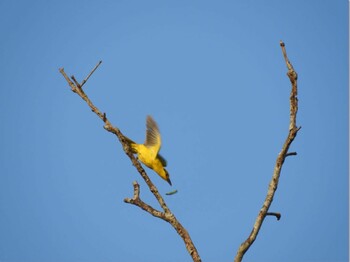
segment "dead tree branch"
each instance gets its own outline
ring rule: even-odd
[[[134,193],[133,198],[125,198],[123,202],[135,205],[152,215],[161,219],[171,224],[184,241],[186,247],[194,262],[200,262],[201,259],[186,229],[181,224],[170,210],[156,187],[152,182],[140,163],[135,157],[131,151],[129,145],[121,131],[116,127],[111,124],[106,115],[106,113],[102,113],[92,102],[85,93],[82,87],[103,61],[99,61],[99,62],[82,82],[81,84],[76,80],[74,76],[70,78],[68,77],[63,68],[58,69],[66,80],[72,91],[82,98],[90,108],[104,123],[104,129],[116,135],[122,145],[124,151],[148,186],[153,195],[154,195],[163,211],[156,210],[156,209],[142,201],[140,197],[140,185],[136,182],[133,183],[134,189]]]
[[[281,40],[280,44],[282,51],[288,70],[287,75],[289,78],[292,86],[290,96],[290,117],[289,132],[281,151],[278,155],[273,173],[272,179],[269,184],[267,195],[264,202],[262,207],[257,217],[252,230],[250,234],[246,240],[241,244],[237,252],[234,262],[240,262],[246,252],[254,242],[259,232],[263,222],[265,218],[268,214],[270,215],[273,213],[268,213],[269,208],[273,200],[273,198],[278,186],[281,170],[286,157],[292,155],[296,155],[296,153],[288,153],[289,148],[296,136],[298,131],[301,129],[296,126],[296,118],[298,109],[297,86],[297,74],[294,69],[288,58],[286,52],[285,45]]]

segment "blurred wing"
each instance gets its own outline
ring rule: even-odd
[[[151,116],[147,116],[146,123],[146,140],[144,144],[147,147],[151,150],[154,155],[154,159],[155,158],[159,151],[161,146],[161,138],[158,126],[157,124]]]

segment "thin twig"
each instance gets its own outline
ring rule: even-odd
[[[142,201],[140,197],[140,188],[139,184],[135,181],[133,183],[134,190],[134,194],[133,198],[125,198],[124,201],[126,203],[133,204],[140,207],[141,208],[156,217],[158,217],[164,219],[165,213],[162,212],[155,209],[151,206]]]
[[[184,241],[186,248],[194,261],[199,262],[201,261],[200,257],[187,231],[176,218],[172,213],[166,204],[163,198],[156,187],[152,182],[140,163],[131,152],[130,147],[121,131],[110,123],[105,113],[103,113],[95,106],[82,89],[82,87],[102,62],[101,60],[80,85],[72,75],[73,83],[69,77],[68,77],[63,68],[59,69],[60,72],[68,83],[72,91],[80,96],[88,105],[93,112],[105,123],[104,127],[107,131],[116,135],[121,143],[126,154],[130,159],[148,186],[150,190],[158,201],[164,212],[159,211],[142,201],[139,196],[140,192],[140,187],[137,182],[134,182],[134,197],[123,199],[127,203],[132,204],[137,206],[154,216],[162,219],[171,224]]]
[[[72,74],[71,78],[75,84],[77,88],[81,88],[81,86],[78,81],[77,81],[73,75]]]
[[[250,234],[246,240],[241,244],[237,252],[234,262],[240,262],[246,252],[254,242],[259,232],[263,222],[268,212],[270,206],[272,202],[279,183],[280,173],[285,159],[288,154],[288,150],[291,144],[296,137],[297,133],[300,129],[296,125],[296,117],[298,109],[297,88],[297,74],[294,70],[292,65],[289,60],[286,52],[285,45],[281,40],[280,44],[282,51],[288,70],[287,74],[290,80],[292,88],[291,87],[290,102],[290,117],[289,132],[281,151],[278,156],[276,162],[272,178],[269,185],[267,194],[265,200],[261,209],[257,217],[252,230]]]
[[[297,155],[297,152],[288,152],[290,153],[286,153],[285,157],[286,155],[286,157],[290,156],[294,156]]]
[[[102,62],[102,60],[100,60],[97,64],[92,70],[89,74],[82,82],[80,85],[82,88],[83,86],[87,81],[90,77],[100,65]]]
[[[276,220],[280,220],[281,216],[281,214],[277,212],[268,212],[267,211],[266,216],[274,216],[278,219]]]

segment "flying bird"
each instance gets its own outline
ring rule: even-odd
[[[133,153],[137,155],[139,160],[148,167],[156,172],[160,177],[166,181],[171,185],[172,185],[171,181],[169,177],[169,174],[165,168],[167,166],[167,162],[159,153],[161,146],[161,138],[159,129],[157,124],[151,116],[147,116],[146,121],[146,138],[144,144],[138,144],[133,141],[127,137],[124,137],[129,144]]]

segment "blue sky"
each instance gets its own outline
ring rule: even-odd
[[[151,114],[159,124],[163,141],[161,153],[168,161],[168,168],[173,184],[172,188],[151,170],[145,169],[162,194],[177,189],[177,194],[165,197],[170,208],[190,234],[203,261],[232,261],[239,245],[248,236],[265,197],[277,155],[288,132],[290,84],[279,44],[280,39],[285,42],[289,57],[299,75],[299,108],[297,124],[303,126],[290,150],[299,152],[297,156],[288,158],[283,167],[279,186],[270,210],[282,213],[282,219],[278,222],[272,217],[267,217],[256,241],[245,257],[245,261],[348,261],[349,204],[348,199],[348,1],[340,1],[160,1],[16,1],[2,0],[0,4],[0,70],[1,74],[0,97],[1,134],[0,145],[0,260],[8,262],[31,261],[191,261],[182,241],[170,225],[153,217],[136,207],[123,202],[123,198],[133,196],[132,183],[135,179],[141,184],[141,199],[157,208],[157,203],[123,151],[115,137],[103,129],[103,124],[77,95],[71,92],[58,70],[60,66],[81,81],[100,59],[103,63],[83,88],[97,107],[107,115],[112,123],[135,141],[144,142],[146,115]]]

